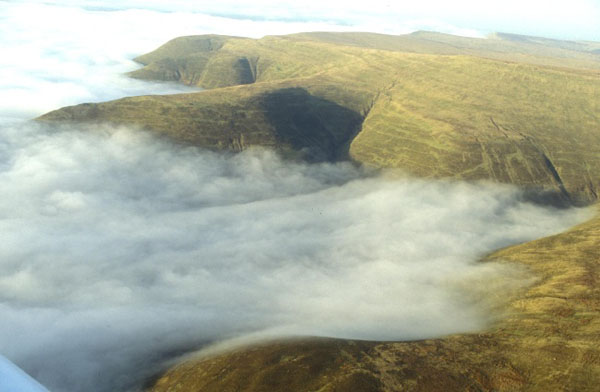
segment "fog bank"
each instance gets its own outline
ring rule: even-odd
[[[117,391],[136,386],[166,358],[214,341],[267,330],[271,334],[296,334],[384,340],[415,339],[483,329],[490,318],[481,288],[501,290],[530,278],[523,271],[488,263],[478,264],[477,259],[494,249],[561,231],[589,216],[588,210],[557,210],[526,203],[518,190],[507,186],[425,181],[368,174],[348,164],[311,165],[281,161],[273,152],[258,149],[232,155],[172,146],[141,131],[110,127],[70,130],[50,129],[37,125],[0,127],[0,234],[4,241],[0,251],[0,351],[53,391]]]

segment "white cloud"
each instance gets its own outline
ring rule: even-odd
[[[281,162],[272,152],[252,151],[233,156],[175,148],[127,128],[56,132],[34,125],[7,125],[10,119],[20,121],[64,105],[112,99],[127,95],[183,91],[184,87],[141,82],[121,76],[137,66],[130,59],[180,35],[212,33],[252,36],[314,30],[368,30],[397,33],[425,27],[474,36],[481,27],[442,16],[462,14],[442,7],[438,13],[425,13],[426,0],[410,7],[398,2],[369,2],[369,9],[352,2],[341,7],[332,2],[235,2],[142,1],[63,1],[0,2],[0,181],[4,191],[0,203],[0,314],[0,351],[55,390],[113,391],[137,383],[166,358],[216,340],[267,329],[270,334],[316,334],[343,337],[389,339],[413,338],[478,329],[487,323],[489,315],[474,293],[496,284],[501,291],[511,282],[521,283],[513,269],[474,263],[480,255],[498,247],[558,231],[587,216],[585,211],[557,211],[523,203],[514,188],[493,186],[374,178],[348,165],[305,165]],[[598,13],[581,2],[574,2],[571,12]],[[460,3],[473,7],[473,15],[484,15],[480,3]],[[258,20],[260,16],[297,22]],[[214,16],[235,14],[237,19]]]
[[[600,4],[593,0],[537,0],[523,1],[517,0],[495,1],[457,0],[452,2],[440,0],[404,1],[374,0],[370,1],[308,0],[301,2],[286,0],[266,0],[244,1],[232,0],[191,2],[183,0],[173,1],[155,0],[151,1],[133,0],[119,1],[103,0],[82,2],[78,1],[59,0],[52,3],[78,5],[85,4],[90,7],[98,7],[107,9],[136,8],[168,12],[176,11],[201,13],[242,18],[300,21],[327,21],[352,27],[357,26],[370,26],[381,32],[404,31],[406,24],[414,24],[414,20],[437,20],[436,25],[456,26],[452,30],[490,32],[499,31],[529,34],[538,34],[567,39],[571,38],[600,40]],[[429,25],[421,25],[424,29]]]
[[[150,84],[126,78],[122,74],[138,67],[131,59],[137,54],[151,49],[173,36],[148,33],[150,22],[158,23],[157,18],[141,18],[146,27],[137,32],[137,15],[145,15],[142,11],[125,11],[114,13],[104,13],[83,11],[79,9],[22,3],[0,3],[0,50],[4,57],[0,64],[0,115],[1,119],[13,118],[18,119],[31,118],[58,107],[88,101],[98,101],[118,98],[127,95],[179,92],[184,90],[183,86]],[[129,29],[135,33],[129,35]]]
[[[0,203],[0,234],[4,240],[0,253],[0,306],[3,319],[0,328],[0,350],[53,390],[119,391],[139,381],[170,355],[213,341],[265,330],[270,334],[305,334],[367,339],[413,339],[481,329],[490,319],[484,300],[486,290],[501,291],[523,283],[523,271],[492,264],[476,264],[478,257],[496,248],[559,231],[589,216],[586,210],[555,210],[521,202],[519,192],[512,187],[371,177],[348,164],[308,165],[282,162],[270,151],[248,151],[238,155],[223,155],[170,146],[138,131],[109,127],[67,132],[50,131],[38,126],[1,127],[0,181],[5,191]]]

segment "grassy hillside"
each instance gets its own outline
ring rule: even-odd
[[[392,85],[380,94],[350,150],[352,157],[358,161],[385,167],[399,167],[419,176],[456,177],[467,179],[491,179],[495,181],[524,185],[553,186],[567,194],[589,200],[597,199],[600,149],[600,78],[595,75],[582,75],[528,65],[507,63],[460,56],[429,58],[427,63],[413,64],[408,63],[399,69]]]
[[[412,53],[452,55],[463,55],[539,65],[581,69],[600,70],[600,43],[563,41],[499,33],[493,35],[488,39],[461,37],[431,32],[417,32],[412,34],[396,36],[372,33],[338,33],[317,32],[265,38],[258,41],[245,38],[209,35],[182,37],[170,41],[152,52],[135,59],[146,67],[129,74],[133,77],[144,79],[178,81],[190,85],[211,88],[250,83],[270,78],[261,71],[267,70],[274,59],[280,64],[284,52],[287,62],[300,64],[305,72],[307,64],[317,59],[317,67],[328,61],[337,54],[328,49],[326,55],[306,52],[303,45],[290,48],[298,43],[322,43],[371,49]],[[286,64],[287,69],[292,64]]]
[[[326,32],[304,33],[288,36],[293,39],[326,42],[341,45],[345,45],[384,50],[430,54],[457,55],[467,55],[477,57],[547,66],[554,66],[564,68],[587,69],[596,70],[600,69],[599,43],[589,42],[551,40],[542,38],[499,33],[491,35],[487,38],[478,38],[462,37],[433,32],[421,31],[410,34],[397,36],[369,33],[330,33]]]
[[[201,94],[182,94],[171,96],[148,96],[127,98],[102,104],[87,104],[66,108],[42,118],[54,121],[93,121],[122,123],[139,126],[169,137],[177,142],[210,148],[239,151],[250,146],[257,145],[275,148],[287,157],[307,159],[313,161],[334,160],[347,155],[347,145],[360,129],[364,117],[358,110],[366,100],[359,91],[354,95],[349,91],[344,91],[348,96],[343,105],[327,99],[328,95],[334,93],[338,87],[329,85],[326,79],[316,78],[299,88],[297,84],[282,82],[268,86],[254,85],[244,88],[237,87],[208,91]],[[322,91],[322,94],[314,95],[310,91]]]
[[[576,202],[597,201],[600,184],[600,79],[598,71],[560,68],[487,59],[488,52],[515,54],[511,49],[516,44],[523,53],[555,53],[549,59],[560,60],[559,54],[578,61],[580,56],[597,57],[580,48],[594,49],[592,44],[553,45],[502,39],[487,40],[455,37],[431,33],[419,33],[407,36],[348,33],[309,33],[289,36],[254,39],[213,36],[183,37],[171,41],[155,51],[137,59],[148,65],[132,75],[179,81],[212,89],[201,93],[169,96],[132,97],[100,104],[87,104],[66,108],[40,117],[44,121],[104,121],[137,125],[168,136],[178,141],[209,148],[238,150],[254,145],[274,147],[289,156],[299,156],[314,160],[333,160],[349,157],[358,162],[372,166],[401,168],[414,175],[429,177],[452,177],[472,180],[485,179],[544,189]],[[477,52],[478,56],[409,53],[401,50],[444,52],[441,47],[451,47],[459,52]]]
[[[537,283],[513,299],[508,306],[507,316],[488,331],[479,334],[461,335],[415,342],[358,342],[321,339],[270,343],[187,362],[173,368],[152,383],[148,390],[154,392],[181,391],[228,391],[265,392],[318,390],[323,392],[344,391],[432,391],[596,391],[600,377],[600,348],[597,344],[600,338],[600,253],[598,249],[600,234],[600,217],[562,234],[502,250],[490,255],[488,260],[525,264],[540,279]]]

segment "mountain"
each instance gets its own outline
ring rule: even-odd
[[[137,59],[146,67],[132,73],[133,77],[177,81],[209,89],[198,93],[163,96],[131,97],[109,102],[68,107],[44,115],[38,120],[67,122],[96,121],[136,125],[170,137],[175,141],[215,149],[241,150],[253,144],[275,148],[287,156],[317,161],[349,158],[369,166],[399,168],[413,175],[425,177],[450,177],[469,180],[486,179],[549,191],[562,198],[579,204],[598,200],[600,161],[600,101],[599,56],[591,53],[595,48],[594,44],[552,45],[530,39],[477,39],[422,32],[405,36],[389,36],[363,33],[311,33],[253,39],[210,35],[178,38]],[[576,68],[565,68],[571,61],[576,63]]]
[[[275,148],[288,158],[315,161],[351,160],[364,165],[381,168],[396,168],[418,177],[497,181],[548,193],[553,200],[582,204],[597,203],[600,187],[600,43],[561,41],[499,33],[484,39],[459,37],[429,32],[394,36],[367,33],[309,33],[253,39],[210,35],[177,38],[136,60],[145,66],[130,75],[137,78],[175,81],[208,89],[197,93],[162,96],[131,97],[105,103],[76,105],[48,113],[37,120],[45,122],[108,122],[138,126],[176,141],[206,148],[238,151],[253,145]],[[483,260],[522,264],[540,279],[514,295],[502,309],[505,316],[486,332],[413,342],[362,342],[325,339],[294,340],[249,347],[185,362],[166,371],[147,387],[152,391],[194,390],[211,391],[282,391],[287,390],[351,391],[446,390],[498,391],[596,390],[600,374],[600,318],[599,259],[600,217],[558,235],[500,250]]]

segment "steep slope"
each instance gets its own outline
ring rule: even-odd
[[[215,149],[237,151],[256,145],[274,148],[289,158],[302,158],[311,161],[335,160],[346,156],[348,144],[360,129],[363,118],[359,108],[361,104],[360,92],[353,96],[349,91],[346,106],[335,101],[344,101],[342,97],[333,101],[326,98],[338,89],[329,85],[325,79],[316,78],[300,86],[295,84],[283,82],[268,86],[254,85],[242,89],[238,87],[208,91],[198,94],[182,94],[171,96],[148,96],[127,98],[102,104],[87,104],[71,107],[49,114],[41,119],[55,121],[88,121],[109,122],[139,126],[169,137],[177,142]]]
[[[319,160],[351,159],[371,166],[400,168],[414,175],[430,177],[453,177],[472,180],[487,179],[552,191],[560,198],[583,203],[598,199],[600,183],[600,105],[600,78],[597,72],[544,67],[458,55],[429,55],[363,48],[370,42],[376,47],[386,46],[380,42],[396,42],[397,37],[372,35],[314,33],[257,40],[214,36],[185,37],[171,41],[139,60],[151,64],[138,72],[213,88],[202,93],[157,97],[135,97],[99,104],[86,104],[63,109],[40,117],[44,121],[103,121],[137,125],[171,137],[175,140],[208,148],[238,150],[254,145],[273,147],[287,155]],[[344,45],[314,41],[313,37],[342,41]],[[361,43],[348,46],[348,41]]]
[[[128,75],[136,78],[153,80],[176,81],[190,85],[200,85],[204,87],[219,87],[225,85],[247,84],[253,82],[253,76],[247,59],[229,53],[222,48],[229,40],[242,38],[212,35],[182,37],[174,39],[152,52],[138,57],[134,60],[146,66],[142,69],[132,72]],[[213,72],[204,72],[208,68]],[[218,70],[223,72],[214,72]]]
[[[550,184],[564,194],[587,200],[596,200],[599,185],[597,176],[600,153],[600,103],[598,92],[600,78],[596,76],[574,74],[522,64],[509,64],[469,57],[456,56],[451,58],[438,58],[418,66],[410,65],[399,69],[393,84],[381,94],[363,125],[362,131],[352,144],[350,155],[358,161],[385,167],[398,167],[418,176],[455,177],[466,179],[490,179],[501,182],[546,187]]]

